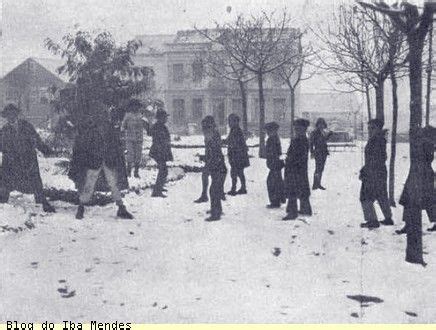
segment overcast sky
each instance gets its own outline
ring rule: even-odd
[[[286,8],[292,12],[296,7],[300,8],[306,2],[312,2],[316,0],[30,0],[0,0],[2,4],[2,32],[1,45],[2,67],[0,72],[1,76],[28,57],[49,57],[50,55],[43,47],[44,38],[48,37],[59,39],[68,32],[73,31],[75,24],[86,30],[101,29],[109,30],[120,41],[132,38],[139,34],[173,33],[181,29],[189,29],[196,25],[202,27],[212,26],[214,20],[222,21],[230,19],[238,13],[253,13],[263,10],[269,11]]]

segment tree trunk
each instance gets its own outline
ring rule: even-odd
[[[409,49],[409,71],[410,97],[410,124],[409,133],[410,155],[410,165],[408,177],[410,181],[410,186],[414,191],[418,192],[422,191],[421,187],[420,172],[420,163],[417,157],[419,148],[417,135],[418,131],[422,124],[422,60],[423,44],[418,43],[416,35],[408,35]],[[423,260],[422,233],[422,212],[414,206],[413,211],[404,214],[406,223],[410,224],[407,233],[406,262],[422,264]],[[411,194],[412,204],[418,204],[420,202],[412,199],[420,197],[415,194]]]
[[[432,55],[433,47],[433,21],[430,25],[429,36],[429,52],[427,74],[427,81],[426,102],[425,122],[425,126],[428,126],[430,123],[430,110],[431,96],[432,64],[432,59],[433,53]]]
[[[381,120],[384,124],[384,81],[380,79],[379,80],[376,87],[375,86],[376,102],[376,119],[377,119]]]
[[[265,103],[263,85],[263,75],[262,73],[258,73],[257,78],[258,78],[259,100],[259,157],[262,158],[266,158],[265,139],[265,133],[264,129],[265,121]]]
[[[245,136],[247,137],[248,135],[248,123],[247,104],[247,98],[246,83],[245,83],[242,81],[238,81],[239,83],[240,90],[242,102],[242,128]]]
[[[397,133],[398,111],[397,82],[395,72],[391,72],[392,95],[393,105],[393,117],[392,121],[391,142],[391,152],[389,168],[389,199],[391,206],[396,207],[395,196],[395,172],[396,150],[396,137]]]
[[[290,138],[292,138],[294,133],[294,128],[293,126],[295,118],[295,90],[296,89],[292,88],[290,90],[291,97],[290,102],[291,102],[290,117],[290,125],[291,123],[290,130]]]
[[[365,84],[365,94],[367,105],[367,111],[368,121],[372,119],[371,106],[371,100],[370,95],[369,88],[368,84]]]

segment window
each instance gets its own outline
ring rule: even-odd
[[[200,122],[203,116],[203,100],[200,98],[195,98],[194,100],[193,98],[192,109],[192,118],[196,121]]]
[[[185,106],[185,100],[183,99],[174,99],[173,102],[174,115],[173,122],[176,125],[183,125],[186,123]]]
[[[184,79],[184,68],[183,64],[173,64],[173,81],[177,83],[182,83]]]
[[[201,82],[203,78],[203,72],[204,68],[203,67],[203,62],[201,60],[197,60],[192,63],[193,80],[195,82]]]

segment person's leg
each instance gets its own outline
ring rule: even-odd
[[[157,165],[158,169],[158,173],[153,191],[152,196],[153,197],[167,197],[161,192],[163,191],[163,187],[165,183],[168,173],[167,165],[166,162],[158,162]]]
[[[426,211],[427,214],[430,222],[431,223],[434,225],[427,230],[430,232],[436,232],[436,205],[432,205],[432,206],[427,208]]]
[[[362,223],[361,226],[363,228],[372,228],[379,227],[379,224],[375,210],[373,201],[363,200],[365,201],[361,201],[361,204],[364,217],[365,223]]]
[[[237,177],[239,177],[241,183],[241,187],[238,191],[237,193],[240,194],[245,194],[247,193],[246,186],[246,180],[244,172],[244,168],[241,168],[237,170]]]
[[[233,166],[232,165],[230,170],[231,182],[231,190],[227,193],[232,196],[236,195],[236,189],[237,183],[238,173],[237,169]]]
[[[288,202],[286,210],[287,214],[282,220],[295,220],[298,216],[298,212],[297,197],[293,195],[292,195],[288,197]]]
[[[222,211],[221,200],[221,193],[222,189],[221,188],[222,180],[221,173],[213,172],[211,175],[210,196],[211,209],[210,216],[207,220],[210,221],[219,220],[221,216]]]
[[[267,206],[270,208],[279,208],[281,204],[282,197],[282,193],[279,180],[280,178],[280,173],[281,172],[277,171],[270,170],[268,174],[267,181],[267,187],[268,195],[270,202],[271,203]]]
[[[83,219],[84,213],[84,205],[88,204],[91,200],[92,196],[94,192],[95,185],[98,179],[101,169],[101,168],[95,170],[91,169],[87,169],[86,175],[85,182],[80,192],[79,193],[79,206],[76,214],[76,218],[79,219]]]
[[[134,148],[133,141],[127,140],[126,143],[126,150],[127,152],[126,157],[127,173],[128,177],[131,177],[132,173],[132,169],[134,162]]]
[[[209,176],[210,174],[207,168],[205,166],[203,169],[201,178],[202,182],[202,191],[201,195],[198,199],[193,202],[197,203],[201,203],[209,201],[207,191],[209,184]]]
[[[112,197],[114,201],[118,207],[117,216],[124,219],[133,219],[133,217],[127,210],[123,202],[122,197],[120,191],[118,187],[118,180],[116,171],[113,169],[108,168],[107,166],[103,165],[103,170],[105,175],[106,181],[111,191],[112,195]]]
[[[324,155],[320,161],[320,162],[318,170],[318,174],[319,178],[318,177],[319,188],[322,190],[326,190],[326,189],[322,184],[322,178],[325,167],[325,164],[327,159],[326,155],[325,157]]]
[[[405,219],[407,226],[407,238],[406,257],[406,261],[412,263],[421,264],[425,264],[423,258],[422,232],[422,223],[420,214],[422,211],[418,208],[412,207],[414,208],[405,207],[403,211],[403,215]]]
[[[309,197],[305,198],[300,198],[300,209],[299,213],[303,215],[310,216],[312,216],[312,210],[310,202]]]
[[[134,146],[134,167],[135,165],[134,172],[134,176],[137,178],[139,178],[139,169],[141,164],[142,156],[142,145],[143,145],[142,141],[135,141]]]
[[[392,213],[389,201],[386,193],[386,196],[382,196],[382,197],[377,199],[378,202],[384,216],[384,220],[380,222],[381,224],[386,225],[393,225],[394,223],[392,219]]]

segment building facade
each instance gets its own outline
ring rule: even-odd
[[[188,132],[189,128],[196,127],[198,132],[201,119],[206,115],[213,115],[221,130],[225,130],[227,116],[231,113],[242,115],[242,101],[239,88],[236,82],[207,76],[202,63],[199,59],[199,54],[205,51],[209,44],[196,30],[180,31],[175,35],[144,35],[136,37],[141,41],[143,46],[137,53],[135,59],[135,64],[152,67],[155,73],[153,93],[143,96],[161,99],[170,115],[169,121],[174,131],[182,134]],[[264,81],[266,121],[274,120],[282,123],[289,121],[290,93],[288,87],[272,75],[266,75]],[[251,80],[247,86],[247,107],[249,127],[250,131],[258,132],[259,114],[258,88],[256,80]]]
[[[50,100],[52,96],[50,89],[54,87],[61,89],[65,84],[60,78],[40,64],[35,59],[29,58],[4,76],[0,81],[0,107],[2,108],[9,103],[13,103],[20,107],[22,111],[22,116],[37,127],[47,127],[51,114]]]

